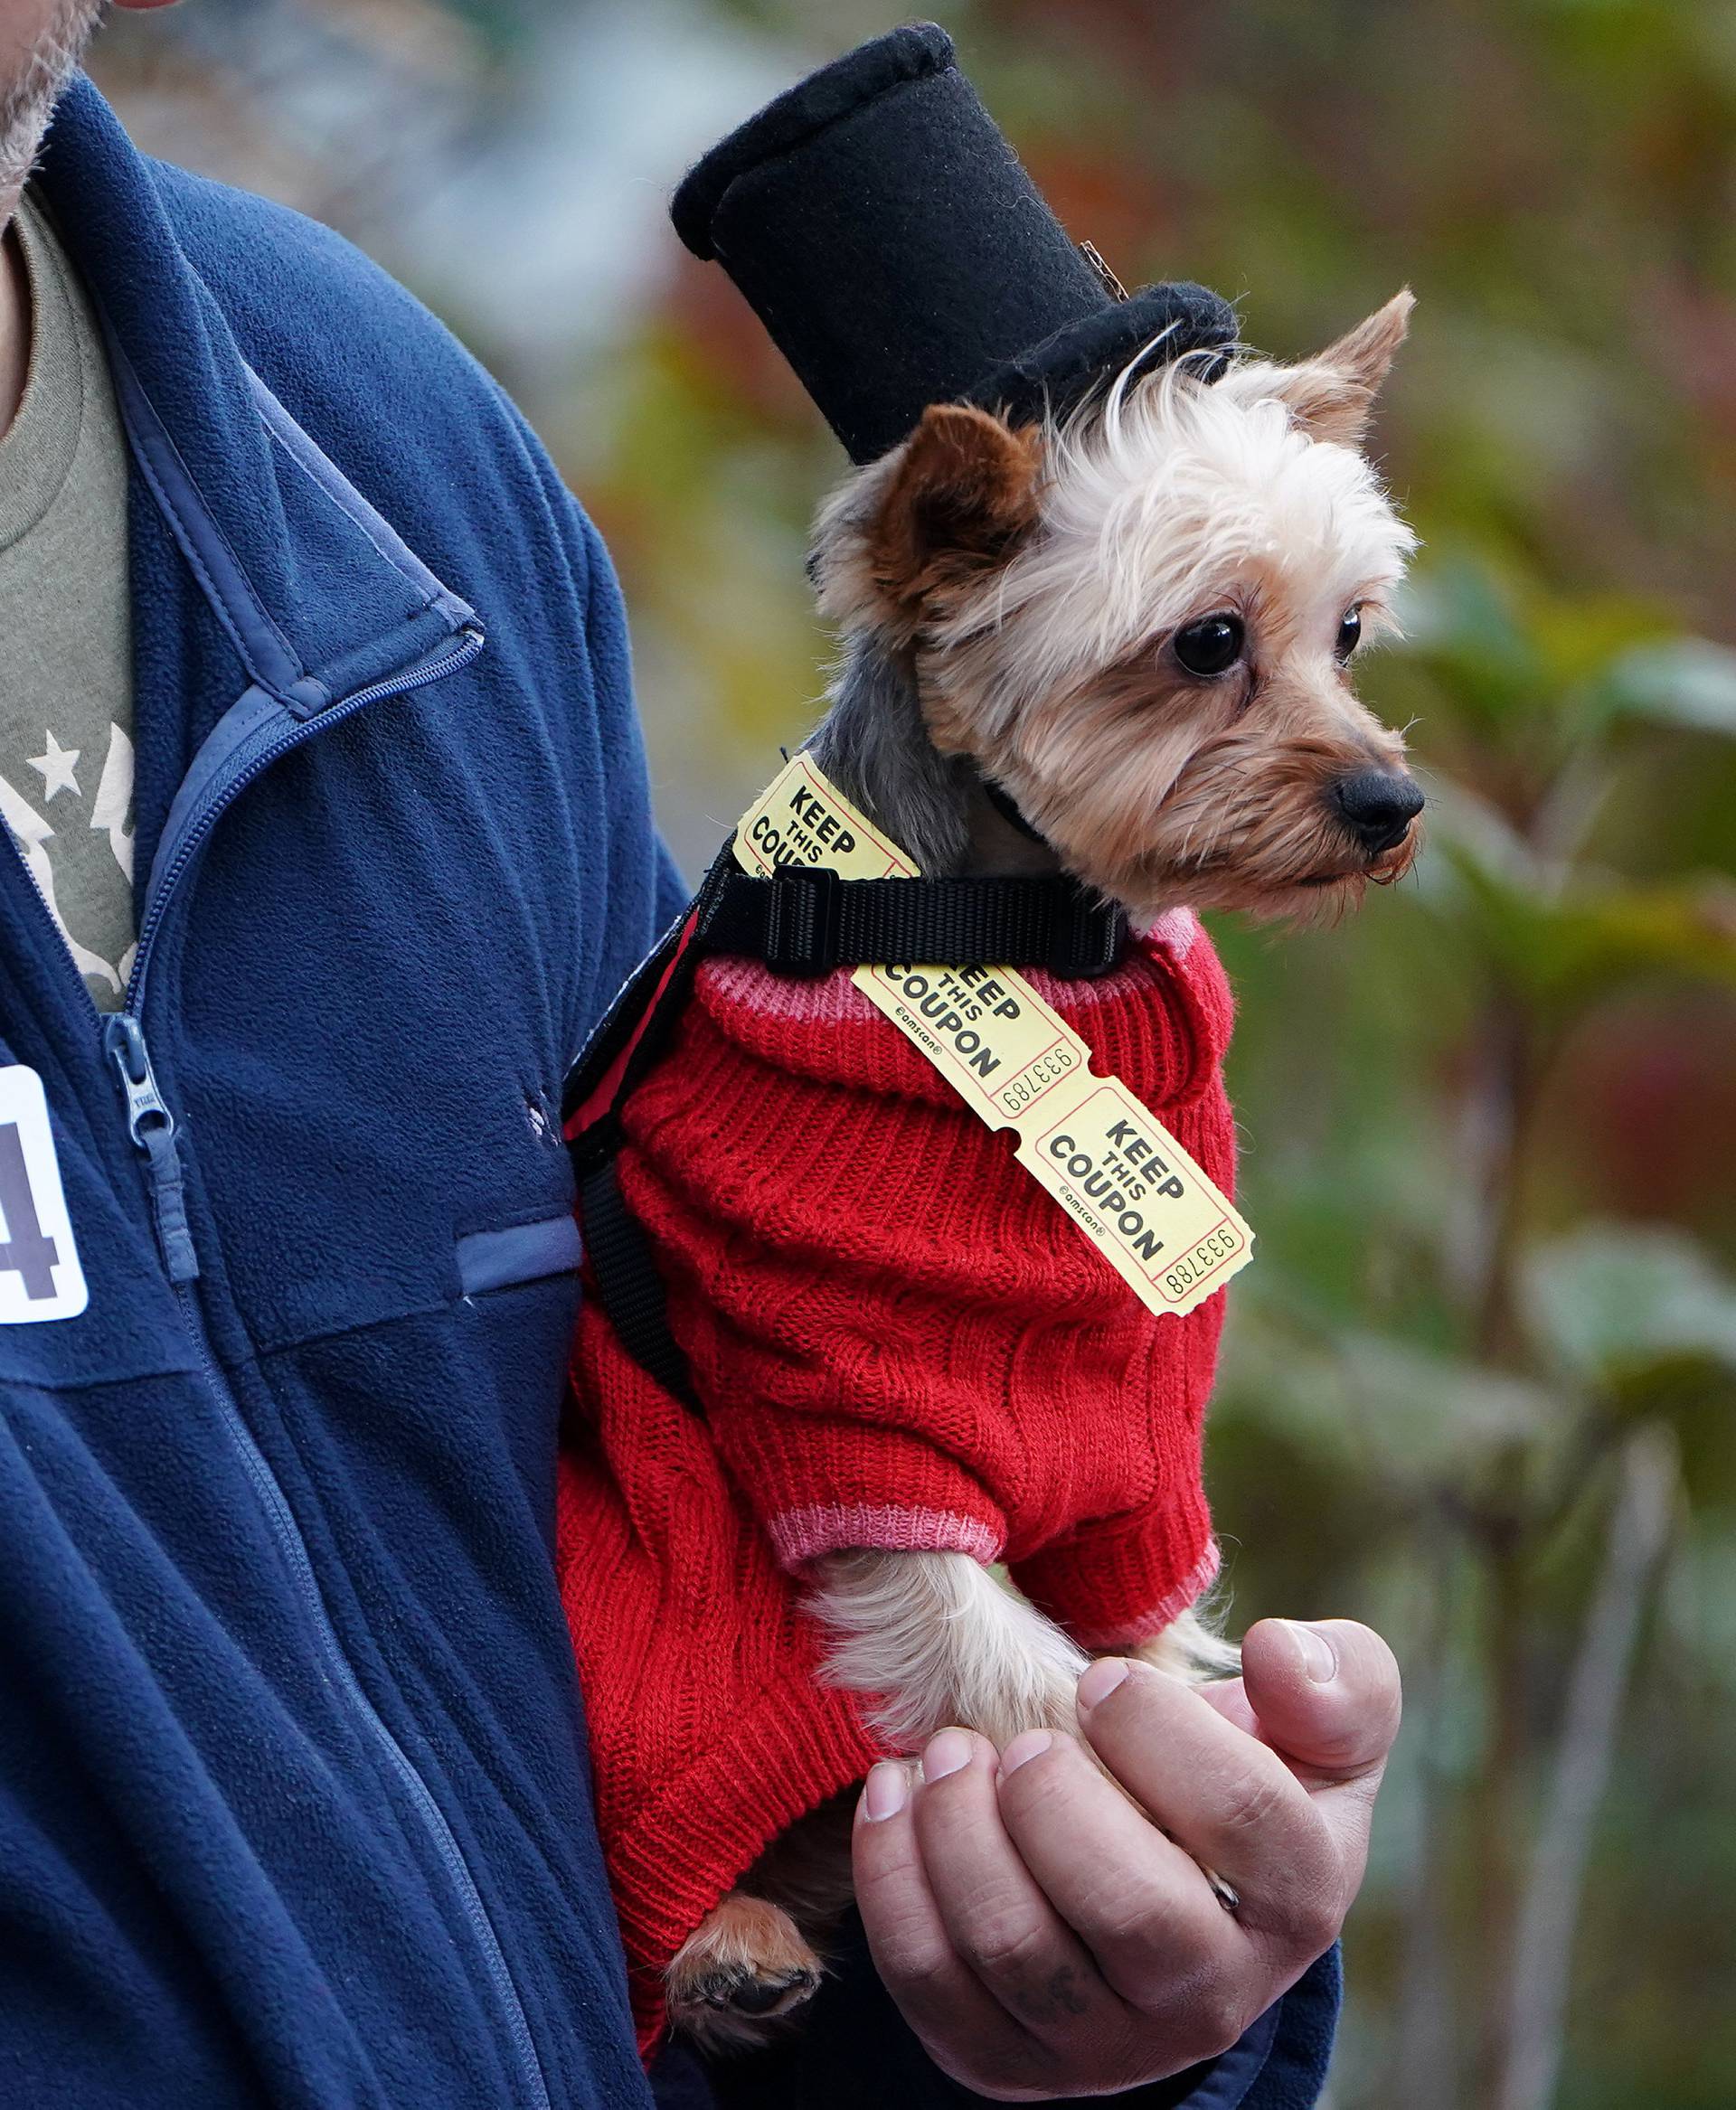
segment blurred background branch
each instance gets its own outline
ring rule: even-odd
[[[1349,1954],[1354,1988],[1336,2084],[1338,2110],[1725,2110],[1736,2098],[1736,8],[1712,0],[979,0],[934,7],[1075,235],[1093,239],[1124,278],[1194,275],[1241,298],[1247,337],[1284,356],[1321,344],[1408,280],[1420,306],[1382,424],[1389,475],[1424,538],[1401,647],[1369,668],[1370,699],[1410,735],[1431,796],[1430,845],[1414,880],[1339,931],[1299,937],[1218,928],[1243,1007],[1231,1067],[1259,1263],[1238,1284],[1210,1463],[1240,1623],[1270,1611],[1361,1615],[1391,1634],[1408,1669],[1411,1707]],[[690,264],[665,227],[665,196],[686,160],[798,71],[898,18],[867,1],[193,0],[168,17],[116,23],[97,67],[143,144],[332,220],[423,293],[519,397],[609,538],[627,586],[662,815],[692,870],[810,720],[823,653],[801,570],[808,511],[841,466],[832,442],[722,275]]]
[[[1611,1768],[1642,1612],[1655,1570],[1665,1550],[1678,1470],[1677,1448],[1668,1429],[1649,1423],[1628,1435],[1618,1455],[1617,1489],[1602,1568],[1568,1693],[1549,1796],[1532,1855],[1528,1881],[1517,1917],[1508,2032],[1498,2110],[1544,2110],[1554,2099],[1562,2060],[1572,1954],[1590,1846]]]

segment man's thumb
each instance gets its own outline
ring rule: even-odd
[[[1344,1619],[1310,1623],[1269,1618],[1250,1628],[1242,1644],[1243,1678],[1248,1702],[1258,1719],[1262,1738],[1302,1771],[1334,1780],[1352,1780],[1382,1766],[1397,1734],[1401,1711],[1401,1682],[1397,1664],[1388,1645],[1368,1627]]]

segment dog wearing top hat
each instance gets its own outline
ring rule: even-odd
[[[1073,1725],[1075,1681],[1091,1651],[1137,1651],[1183,1676],[1213,1675],[1234,1660],[1194,1610],[1217,1572],[1199,1453],[1223,1301],[1156,1316],[840,968],[795,979],[748,947],[684,956],[699,915],[652,965],[669,1025],[650,1060],[630,1037],[613,1070],[609,1212],[584,1187],[587,1249],[635,1255],[642,1294],[585,1298],[561,1471],[559,1565],[587,1703],[599,1818],[645,2047],[671,2021],[710,2045],[750,2042],[818,1983],[826,1917],[839,1908],[836,1811],[873,1762],[961,1723],[1002,1744],[1024,1728]],[[1045,885],[1118,910],[1115,955],[1090,976],[1032,969],[1038,990],[1226,1192],[1234,1144],[1222,1076],[1231,995],[1196,910],[1331,918],[1409,869],[1422,802],[1400,742],[1354,696],[1354,657],[1380,629],[1411,544],[1361,445],[1411,304],[1404,292],[1316,356],[1286,366],[1243,353],[1228,306],[1194,285],[1121,288],[1062,231],[929,24],[871,42],[784,95],[698,164],[673,205],[683,240],[731,273],[832,424],[856,466],[819,513],[810,570],[843,649],[815,761],[930,878]]]

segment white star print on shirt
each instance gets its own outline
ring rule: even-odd
[[[53,869],[44,845],[54,836],[53,827],[27,803],[4,777],[0,777],[0,818],[10,832],[53,920],[65,941],[80,975],[99,978],[118,994],[125,987],[121,972],[79,942],[67,925],[56,900]]]
[[[0,821],[14,837],[82,975],[99,982],[118,996],[127,985],[137,947],[131,942],[118,961],[108,960],[75,935],[57,892],[52,844],[63,842],[54,825],[0,776]],[[88,827],[107,835],[115,864],[128,882],[133,873],[134,824],[133,802],[135,753],[132,741],[120,724],[110,721],[108,748]],[[84,796],[73,774],[82,750],[64,749],[46,727],[47,753],[28,760],[45,777],[44,806],[61,789],[71,788],[77,799]],[[79,886],[80,871],[75,864],[68,893],[74,918],[81,920],[90,903]]]
[[[43,803],[51,801],[62,790],[71,789],[76,797],[81,796],[74,773],[80,757],[81,749],[61,748],[52,730],[45,729],[47,746],[43,756],[28,758],[31,766],[42,775],[44,781]]]
[[[133,803],[135,757],[133,743],[121,725],[111,722],[109,745],[94,800],[89,827],[107,834],[116,862],[130,882],[134,868],[134,834]]]

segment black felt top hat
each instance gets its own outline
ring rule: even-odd
[[[1214,379],[1237,333],[1234,313],[1219,297],[1192,283],[1150,286],[1123,297],[1107,269],[1071,240],[961,71],[944,30],[917,23],[872,41],[797,84],[720,143],[685,176],[671,205],[677,233],[698,257],[720,261],[749,300],[854,460],[871,461],[908,434],[930,402],[968,400],[1022,418],[1064,412],[1149,345],[1153,363],[1200,352],[1203,378]]]

